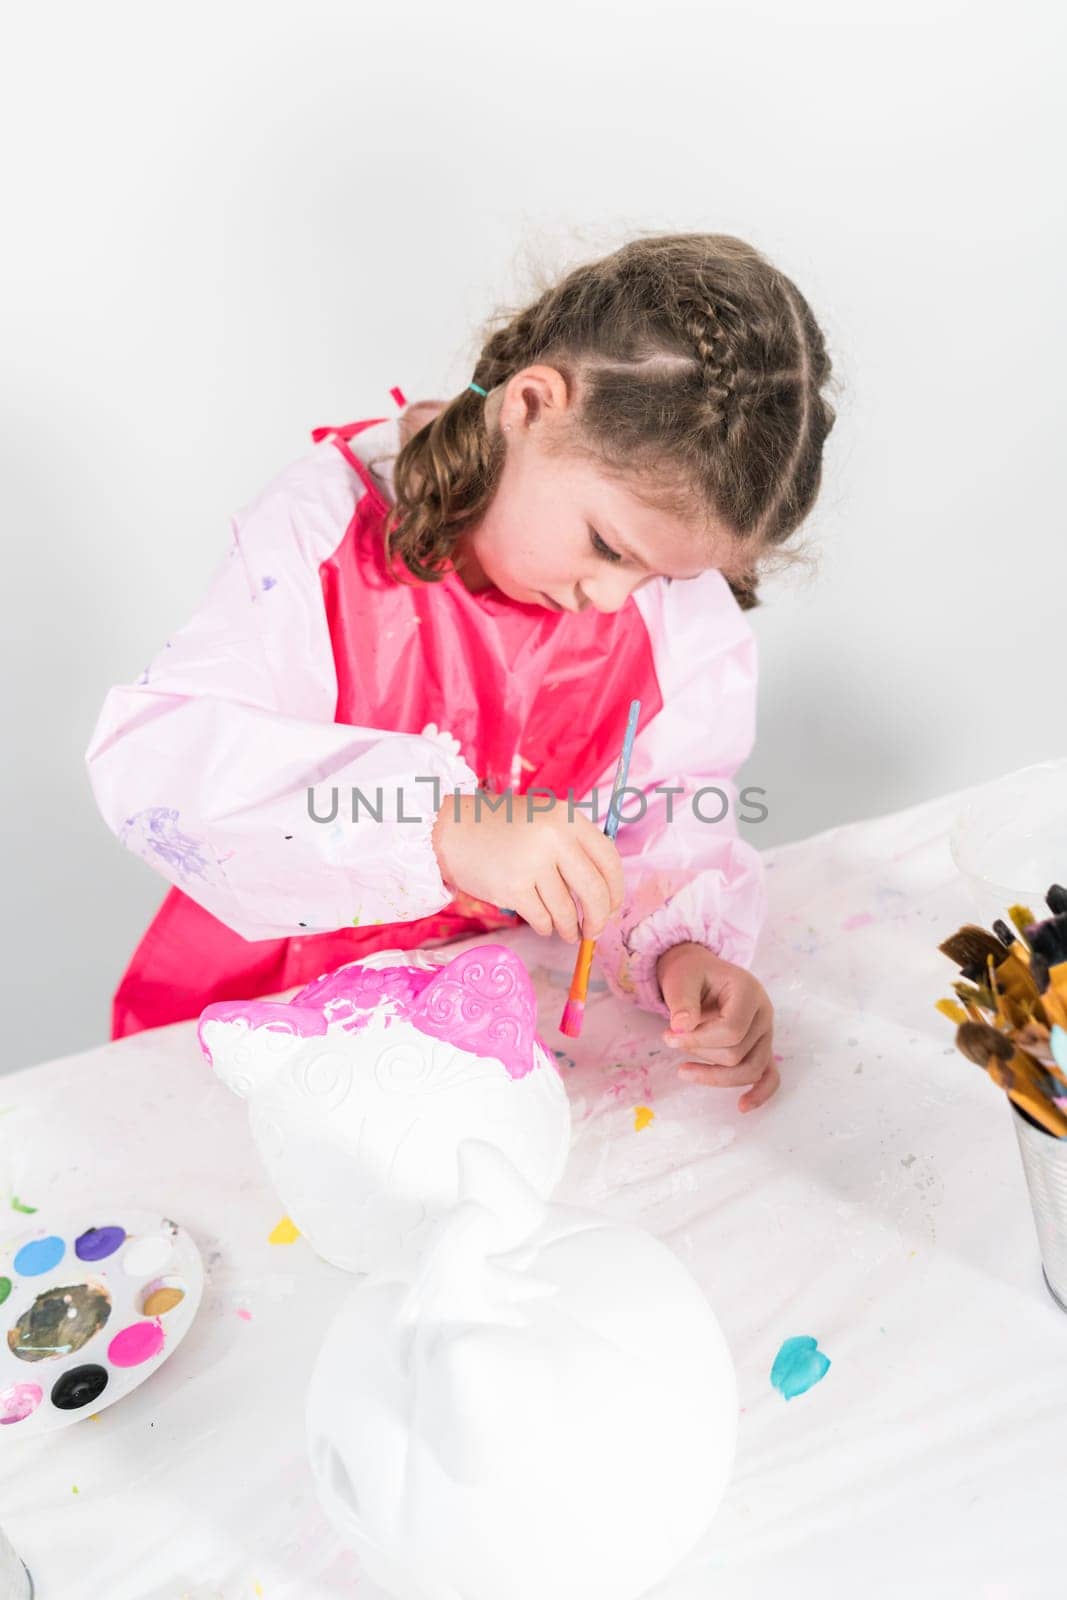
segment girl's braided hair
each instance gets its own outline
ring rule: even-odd
[[[601,259],[576,267],[527,306],[492,318],[471,378],[489,392],[528,365],[545,362],[559,371],[576,403],[542,444],[550,453],[580,458],[624,485],[644,503],[700,528],[723,522],[752,551],[748,577],[730,584],[742,608],[755,606],[758,560],[796,530],[813,507],[820,486],[823,448],[836,414],[821,392],[832,374],[824,338],[808,304],[795,285],[752,246],[733,236],[693,233],[639,236]],[[485,517],[503,468],[507,446],[500,429],[486,429],[483,398],[468,387],[404,445],[394,462],[395,501],[386,528],[387,547],[421,581],[439,579],[460,535]]]

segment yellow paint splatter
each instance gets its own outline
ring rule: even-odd
[[[79,1489],[77,1485],[72,1485],[72,1493],[76,1495],[79,1493]]]
[[[300,1236],[300,1231],[287,1215],[281,1219],[268,1236],[268,1242],[274,1245],[286,1245],[294,1243]]]
[[[256,1580],[254,1587],[255,1596],[264,1596],[264,1591],[260,1582]]]
[[[634,1108],[634,1125],[636,1131],[641,1131],[651,1123],[655,1115],[654,1111],[649,1106],[639,1105]]]

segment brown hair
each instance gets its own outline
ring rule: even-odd
[[[743,608],[757,605],[757,563],[798,528],[816,501],[821,479],[823,445],[836,417],[822,390],[832,374],[824,338],[807,302],[794,284],[751,245],[729,235],[692,233],[639,236],[605,257],[574,268],[525,307],[498,314],[487,325],[471,378],[489,392],[528,365],[545,362],[560,372],[575,403],[548,450],[589,461],[604,475],[621,481],[646,504],[699,526],[723,521],[752,551],[748,577],[730,584]],[[394,463],[395,503],[387,523],[386,545],[418,580],[438,580],[460,534],[485,517],[507,456],[503,433],[485,428],[483,397],[467,387],[399,450]]]

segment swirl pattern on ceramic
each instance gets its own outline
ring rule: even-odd
[[[460,954],[438,973],[416,999],[411,1015],[412,1025],[471,1053],[501,1060],[512,1079],[522,1077],[535,1066],[536,1006],[534,992],[526,968],[506,945],[483,945]]]

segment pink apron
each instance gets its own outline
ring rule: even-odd
[[[390,504],[346,441],[383,419],[376,418],[311,432],[314,443],[330,436],[365,485],[343,539],[319,569],[338,685],[334,721],[418,735],[429,722],[458,739],[461,753],[486,789],[522,793],[534,786],[583,799],[617,760],[631,698],[642,700],[641,728],[662,708],[650,641],[633,597],[616,613],[558,613],[512,600],[493,587],[472,595],[452,568],[439,583],[418,583],[395,557],[391,569],[384,552],[384,527]],[[414,921],[353,927],[285,938],[247,941],[177,888],[172,886],[132,957],[113,999],[111,1039],[198,1016],[209,1003],[280,992],[375,950],[438,945],[515,924],[520,918],[460,892],[441,910]],[[607,791],[598,794],[601,826],[606,817]]]

